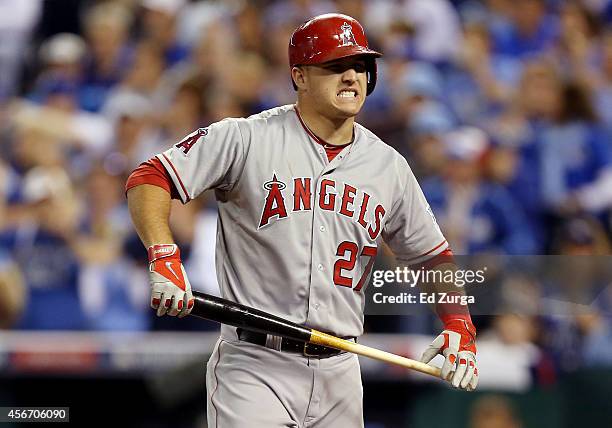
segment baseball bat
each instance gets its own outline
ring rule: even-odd
[[[440,368],[374,348],[363,345],[306,327],[263,311],[222,298],[193,290],[195,301],[190,315],[252,331],[279,336],[286,338],[325,346],[371,358],[421,372],[436,377],[440,377]]]

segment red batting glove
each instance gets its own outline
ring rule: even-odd
[[[425,363],[429,363],[436,355],[441,354],[446,358],[441,370],[441,377],[451,383],[453,387],[471,391],[476,388],[478,381],[478,372],[476,364],[476,347],[475,342],[476,332],[475,328],[469,318],[454,318],[445,320],[444,330],[430,345],[425,351],[420,360]]]
[[[149,279],[151,287],[151,307],[157,310],[157,315],[162,316],[166,314],[173,316],[183,317],[189,314],[193,308],[194,300],[189,281],[187,277],[180,258],[180,250],[176,244],[159,244],[148,247],[149,269]]]

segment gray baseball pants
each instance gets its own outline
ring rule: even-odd
[[[288,353],[241,341],[236,338],[221,337],[217,343],[207,366],[206,383],[207,387],[208,423],[209,428],[286,428],[363,427],[362,390],[360,367],[357,356],[349,353],[321,359]]]

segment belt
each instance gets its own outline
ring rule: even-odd
[[[239,339],[243,341],[263,346],[283,352],[294,353],[300,354],[307,357],[320,358],[326,358],[341,354],[343,351],[321,345],[318,345],[291,339],[283,338],[277,336],[245,330],[241,328],[237,328],[236,332]]]

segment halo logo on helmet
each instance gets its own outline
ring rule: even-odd
[[[356,45],[357,43],[353,34],[352,30],[352,26],[346,22],[345,21],[341,27],[342,31],[343,30],[341,34],[340,33],[340,37],[342,41],[342,45],[340,46]]]
[[[290,39],[288,48],[290,69],[295,66],[320,64],[330,61],[353,56],[363,56],[366,60],[366,69],[368,76],[366,96],[372,92],[376,83],[377,71],[375,59],[383,55],[369,48],[367,39],[363,28],[359,22],[350,16],[334,13],[329,13],[312,18],[301,25],[294,31]],[[296,84],[292,81],[294,89],[298,90]]]

